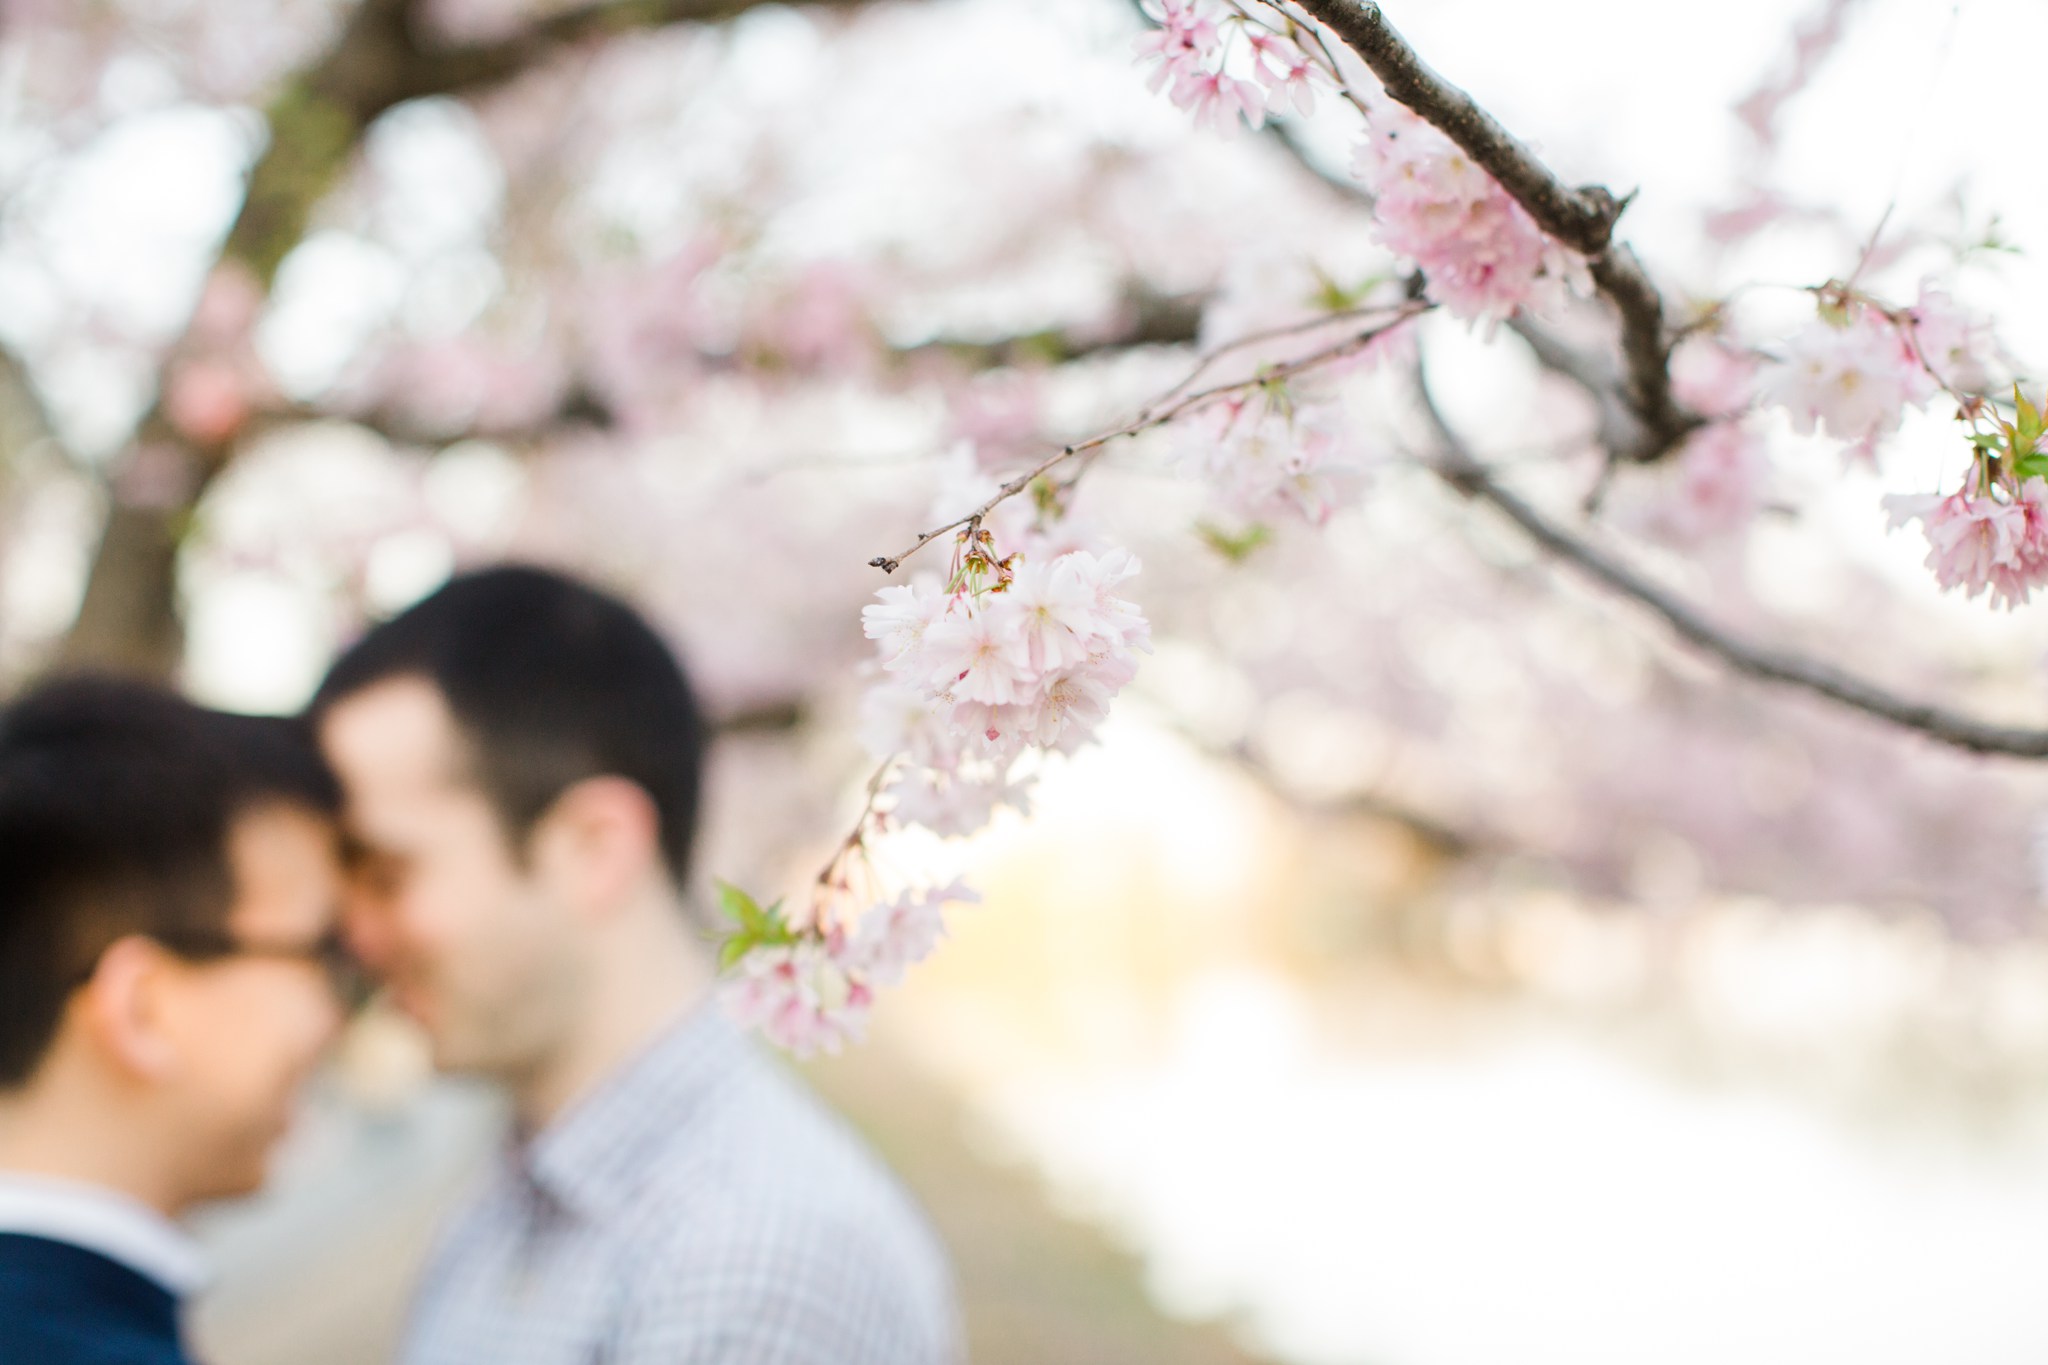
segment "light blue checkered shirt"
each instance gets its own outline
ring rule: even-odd
[[[707,1004],[697,1010],[526,1146],[510,1151],[472,1204],[451,1223],[421,1285],[402,1358],[407,1365],[953,1365],[961,1356],[949,1270],[935,1239],[906,1194],[845,1126]]]

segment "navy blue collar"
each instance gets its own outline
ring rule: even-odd
[[[167,1288],[125,1264],[87,1248],[31,1234],[0,1232],[0,1319],[7,1320],[9,1333],[33,1342],[86,1346],[124,1342],[156,1348],[146,1359],[185,1360],[180,1341],[177,1298]]]

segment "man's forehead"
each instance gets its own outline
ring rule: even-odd
[[[334,704],[321,720],[320,736],[323,747],[347,788],[352,802],[367,792],[393,788],[439,787],[458,779],[465,770],[464,745],[454,717],[439,689],[422,677],[405,675],[378,681]]]
[[[319,931],[333,914],[336,832],[332,823],[322,814],[287,802],[267,803],[238,815],[230,831],[230,853],[237,889],[234,917],[239,930]]]

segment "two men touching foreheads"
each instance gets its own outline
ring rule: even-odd
[[[716,1011],[707,947],[682,906],[708,733],[675,659],[643,620],[617,600],[547,571],[508,567],[465,576],[367,635],[335,664],[303,722],[220,716],[145,687],[91,680],[50,683],[0,712],[0,1361],[181,1363],[176,1304],[201,1281],[195,1251],[173,1220],[190,1205],[254,1187],[300,1081],[341,1019],[352,963],[334,936],[339,905],[348,948],[429,1036],[438,1066],[495,1080],[510,1098],[516,1132],[481,1189],[444,1234],[418,1290],[402,1359],[415,1365],[885,1365],[953,1361],[960,1351],[947,1265],[918,1211],[857,1139]]]

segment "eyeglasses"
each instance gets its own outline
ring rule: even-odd
[[[308,962],[320,969],[336,999],[349,1011],[366,1004],[375,987],[348,946],[339,928],[333,928],[309,944],[256,943],[243,940],[221,930],[186,930],[155,932],[146,936],[182,958],[199,961],[238,957]]]

